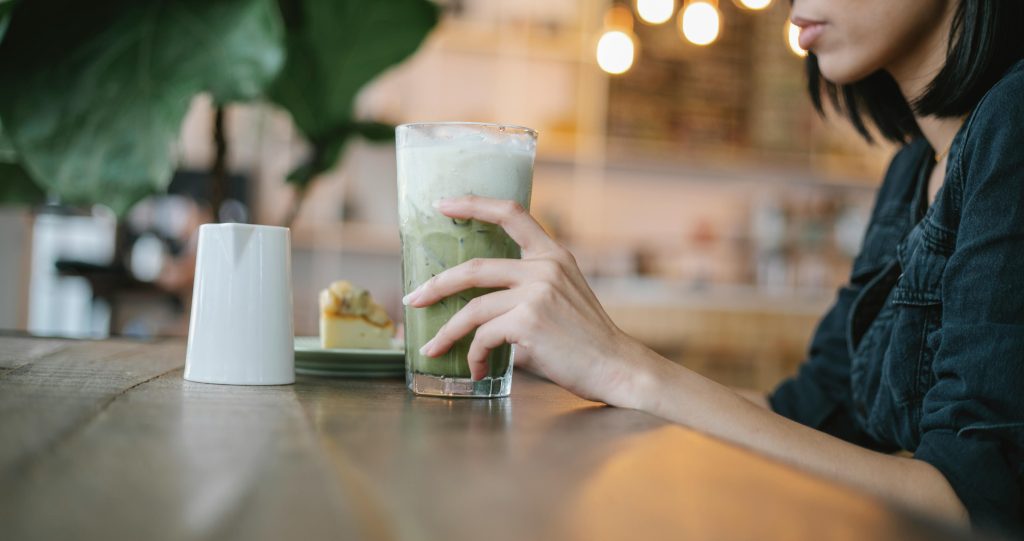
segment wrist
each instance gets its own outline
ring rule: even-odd
[[[623,350],[618,354],[628,362],[623,363],[623,368],[626,372],[623,376],[618,395],[617,406],[653,413],[657,412],[664,381],[673,363],[658,354],[631,337],[625,336]]]

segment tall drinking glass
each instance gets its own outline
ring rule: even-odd
[[[520,258],[520,249],[499,226],[474,220],[451,219],[432,207],[435,200],[472,194],[515,201],[529,209],[537,132],[523,127],[475,123],[423,123],[398,126],[396,134],[399,213],[403,258],[403,283],[405,293],[409,293],[425,281],[447,269],[474,258]],[[419,354],[419,350],[449,319],[472,299],[491,290],[470,288],[425,308],[405,307],[406,378],[408,387],[417,394],[457,397],[507,397],[511,388],[513,350],[508,344],[490,352],[488,374],[480,381],[471,381],[467,356],[473,333],[460,340],[444,355],[432,359]]]

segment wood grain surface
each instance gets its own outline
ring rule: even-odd
[[[901,511],[881,501],[640,412],[612,408],[584,401],[545,381],[518,373],[510,399],[452,400],[411,396],[400,380],[367,380],[300,377],[293,386],[241,387],[202,384],[183,381],[184,342],[86,342],[0,337],[0,523],[3,539],[380,539],[384,540],[521,539],[751,539],[958,539],[963,535]]]

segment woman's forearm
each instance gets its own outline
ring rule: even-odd
[[[746,399],[736,392],[656,355],[648,350],[648,359],[640,364],[632,393],[637,399],[635,407],[826,477],[864,490],[919,510],[962,524],[968,523],[966,510],[943,475],[927,462],[875,452],[844,441],[787,419]]]
[[[770,405],[768,401],[768,397],[762,392],[749,389],[739,388],[733,388],[732,390],[737,394],[754,404],[763,409],[770,409]]]

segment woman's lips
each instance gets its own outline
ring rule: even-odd
[[[799,34],[798,41],[800,47],[805,50],[810,50],[823,33],[825,26],[825,22],[794,17],[791,22],[801,29]]]

